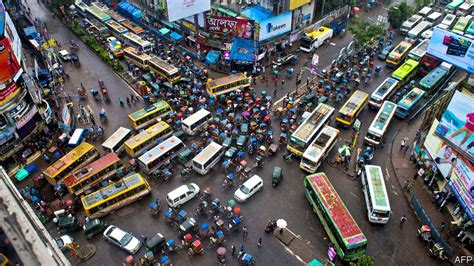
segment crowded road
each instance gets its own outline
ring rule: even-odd
[[[302,261],[293,255],[297,250],[287,251],[275,237],[263,231],[269,219],[286,219],[290,230],[303,238],[319,258],[326,258],[328,243],[324,229],[316,216],[312,211],[304,195],[303,179],[306,174],[298,167],[299,161],[295,160],[288,164],[282,157],[284,147],[274,156],[268,158],[264,168],[256,171],[264,180],[264,190],[255,195],[246,203],[240,205],[249,234],[244,240],[241,231],[226,234],[226,247],[244,245],[260,265],[298,265]],[[364,198],[359,179],[354,179],[346,175],[341,169],[333,167],[326,161],[318,171],[325,172],[368,239],[367,253],[374,257],[376,263],[382,265],[408,265],[416,258],[419,265],[428,265],[434,263],[428,258],[425,248],[415,235],[418,224],[408,205],[394,176],[390,163],[390,151],[391,141],[397,129],[408,125],[403,121],[398,120],[392,124],[386,139],[385,147],[377,150],[373,163],[383,167],[392,210],[392,219],[387,225],[375,225],[368,222]],[[81,64],[80,69],[68,64],[66,70],[70,77],[65,84],[65,90],[71,95],[77,94],[77,89],[81,83],[89,90],[98,86],[97,80],[102,79],[109,90],[112,100],[109,104],[94,100],[90,95],[82,104],[90,106],[98,122],[98,112],[104,107],[109,117],[107,124],[103,125],[106,137],[115,131],[120,126],[129,127],[128,114],[144,106],[142,102],[122,107],[115,101],[119,97],[124,98],[132,93],[131,88],[77,38],[58,19],[53,19],[45,7],[33,1],[29,1],[35,15],[48,25],[49,34],[65,46],[72,39],[79,43]],[[193,173],[189,179],[183,180],[177,175],[169,181],[158,185],[152,185],[153,191],[152,196],[115,212],[105,218],[107,223],[117,225],[137,236],[144,235],[150,237],[158,232],[162,233],[165,237],[177,239],[177,233],[165,224],[162,215],[155,219],[148,214],[148,202],[155,198],[159,198],[163,201],[167,193],[185,182],[194,182],[202,188],[211,187],[214,195],[224,202],[232,198],[234,190],[221,191],[221,186],[225,176],[219,164],[203,177]],[[90,242],[97,245],[97,253],[85,265],[119,265],[128,254],[105,242],[101,236],[95,238]],[[320,56],[320,66],[327,66],[337,55],[340,49],[352,40],[348,32],[344,38],[335,37],[328,46],[320,48],[317,52]],[[204,256],[173,255],[171,259],[175,265],[193,264],[198,265],[212,265],[216,262],[214,249],[207,249]],[[390,69],[384,68],[383,72],[373,78],[371,82],[361,90],[370,94],[391,73]],[[375,114],[366,107],[358,116],[362,123],[361,136],[363,137]],[[284,170],[284,179],[277,188],[271,188],[271,174],[274,166],[281,166]],[[282,86],[279,82],[278,99],[295,88],[295,77]],[[342,131],[337,147],[350,137],[352,131],[348,129]],[[194,200],[183,207],[190,213],[194,213],[199,200]],[[409,218],[406,226],[401,230],[397,221],[403,214]],[[78,243],[86,243],[83,233],[78,233],[73,236]],[[257,92],[263,89],[272,90],[266,84],[259,82],[256,87]],[[297,72],[307,60],[300,60],[294,68]],[[379,9],[371,12],[370,16],[375,17],[385,10]],[[274,121],[273,126],[277,137],[279,129],[278,122]],[[336,150],[328,157],[328,161],[335,161]],[[259,237],[263,237],[262,248],[256,247]],[[231,265],[237,264],[237,259],[229,259]],[[207,218],[199,217],[198,222],[207,222]],[[143,257],[144,248],[135,257]],[[305,58],[310,56],[300,52],[300,57]],[[304,82],[309,74],[307,70],[302,81]],[[334,116],[330,124],[335,127]],[[380,60],[375,65],[385,65]],[[79,123],[78,127],[88,127]]]

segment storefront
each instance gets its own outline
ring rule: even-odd
[[[252,71],[254,63],[256,62],[255,45],[253,40],[239,38],[235,38],[230,52],[231,68],[232,71],[242,72],[247,71],[247,72]]]

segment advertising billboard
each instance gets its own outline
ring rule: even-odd
[[[4,103],[8,101],[15,96],[20,92],[20,89],[15,82],[11,82],[9,85],[4,88],[0,90],[0,106],[4,104]]]
[[[210,10],[211,6],[211,0],[167,0],[167,4],[168,18],[169,22],[171,22],[182,19],[186,17],[192,16],[196,14],[202,13]]]
[[[247,39],[253,39],[253,26],[251,21],[247,19],[243,19],[228,17],[215,16],[211,16],[207,18],[206,22],[208,32],[219,34],[224,34],[228,33],[232,36]]]
[[[273,38],[290,31],[292,26],[292,12],[287,12],[276,16],[270,17],[260,22],[259,27],[259,41],[263,41],[268,39]]]
[[[290,10],[294,10],[295,9],[311,2],[311,0],[290,0]]]
[[[474,71],[474,40],[461,35],[457,34],[435,27],[431,38],[427,52],[432,55],[436,56],[442,60],[452,64],[467,71],[472,74]]]
[[[12,20],[8,13],[6,13],[5,28],[5,33],[6,37],[10,39],[10,43],[13,50],[14,54],[16,57],[18,62],[21,62],[22,56],[22,48],[21,41],[16,29],[15,25],[14,25]]]
[[[450,145],[457,149],[459,152],[464,154],[469,160],[474,161],[474,99],[458,91],[456,91],[453,96],[450,103],[442,116],[439,124],[436,129],[437,136],[439,136]]]
[[[16,58],[9,41],[8,38],[3,38],[5,39],[0,40],[0,83],[4,83],[10,79],[12,79],[15,75],[20,69],[20,65]]]

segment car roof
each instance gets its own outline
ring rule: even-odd
[[[257,175],[254,175],[245,182],[244,183],[245,186],[253,186],[259,182],[261,181],[263,182],[262,178]]]
[[[119,228],[115,226],[110,230],[108,231],[108,235],[113,238],[117,240],[120,240],[125,236],[126,232]]]
[[[168,193],[168,196],[172,195],[170,196],[180,195],[187,192],[188,191],[189,191],[188,185],[190,185],[190,182],[189,184],[185,184],[175,189]]]

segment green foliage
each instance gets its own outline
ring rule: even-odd
[[[70,5],[73,5],[75,2],[75,0],[50,0],[48,1],[47,2],[47,6],[48,5],[52,13],[56,16],[60,17],[64,17],[68,15],[63,13],[61,10],[61,7],[64,7],[64,10],[66,13]]]
[[[360,257],[359,258],[356,263],[352,262],[350,262],[350,266],[375,266],[375,262],[373,258],[374,257],[368,256],[364,254]]]
[[[416,10],[419,10],[425,6],[429,5],[433,2],[430,0],[414,0],[415,6],[416,6]]]
[[[354,36],[354,37],[356,41],[356,45],[359,47],[371,41],[373,38],[378,37],[385,34],[385,30],[382,25],[375,25],[371,24],[365,20],[361,19],[356,19],[353,24],[349,26],[349,29]]]
[[[391,26],[398,29],[402,24],[405,20],[406,20],[413,14],[414,8],[405,2],[400,3],[400,4],[392,6],[388,11],[388,20]],[[427,0],[414,0],[417,1],[429,1]]]
[[[340,8],[346,5],[350,4],[351,1],[349,0],[326,0],[324,8],[324,13],[327,14],[332,11]]]

